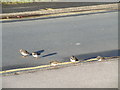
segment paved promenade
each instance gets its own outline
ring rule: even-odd
[[[111,60],[113,61],[96,62],[86,63],[77,65],[73,65],[73,66],[56,69],[47,70],[34,72],[35,73],[26,73],[18,75],[6,76],[5,76],[2,78],[3,88],[117,88],[118,86],[118,60]]]

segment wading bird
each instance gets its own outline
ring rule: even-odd
[[[25,57],[31,54],[26,50],[21,49],[19,50],[22,56]]]
[[[72,62],[80,61],[74,56],[71,56],[70,59],[71,63]]]

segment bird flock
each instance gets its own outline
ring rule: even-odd
[[[19,50],[22,56],[25,57],[32,55],[34,58],[39,58],[40,53],[34,52],[31,53],[26,50],[22,49]]]
[[[22,57],[26,57],[31,55],[35,58],[41,58],[38,56],[42,54],[41,53],[35,52],[33,52],[31,53],[26,50],[22,49],[19,50],[19,51],[22,56]],[[71,61],[69,62],[74,62],[79,61],[75,56],[71,56],[69,60]],[[55,66],[59,64],[60,62],[55,60],[54,61],[50,61],[51,66]],[[97,60],[100,61],[101,61],[106,58],[99,56],[97,56]]]

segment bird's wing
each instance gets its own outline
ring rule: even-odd
[[[24,50],[24,53],[30,54],[28,51]]]

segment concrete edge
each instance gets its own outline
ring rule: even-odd
[[[58,66],[62,67],[66,65],[68,66],[69,64],[69,67],[72,63],[72,65],[76,64],[80,64],[88,62],[99,61],[97,58],[90,58],[92,59],[83,60],[83,61],[69,62],[61,62],[59,63],[55,66],[49,65],[51,64],[47,65],[44,65],[32,67],[22,68],[14,69],[2,71],[0,71],[0,74],[5,75],[15,74],[13,75],[18,74],[25,72],[30,72],[38,70],[49,69],[53,68],[52,69],[56,68],[56,66]],[[107,61],[112,59],[112,57],[103,57],[106,59],[102,61],[106,61],[107,59]],[[119,56],[115,57],[113,58],[119,58]]]
[[[78,12],[74,12],[64,13],[52,14],[48,15],[38,16],[37,17],[33,16],[25,18],[19,18],[5,19],[0,19],[0,23],[12,22],[23,21],[35,20],[42,19],[47,19],[54,18],[67,17],[73,16],[84,15],[94,14],[103,13],[114,12],[119,11],[115,9],[113,10],[94,10],[90,11]]]
[[[33,16],[38,15],[39,16],[50,15],[55,14],[66,13],[75,12],[73,13],[78,12],[91,11],[91,12],[95,10],[118,10],[118,3],[116,4],[112,4],[98,5],[90,6],[76,7],[68,8],[54,9],[49,8],[45,10],[38,11],[34,11],[24,12],[14,13],[0,14],[0,18],[2,19],[6,18],[7,19],[10,17],[17,18],[18,15],[19,16],[24,16],[22,17],[27,16]],[[18,17],[19,18],[21,17]]]
[[[53,65],[48,64],[50,65],[42,65],[33,67],[21,68],[8,70],[2,71],[0,71],[0,74],[7,74],[17,72],[22,72],[31,70],[42,69],[51,67]],[[68,65],[76,63],[81,63],[81,61],[78,61],[74,62],[64,62],[58,63],[59,66]],[[93,59],[89,59],[82,62],[82,63],[87,62],[93,61],[97,61],[97,58],[91,58]]]

